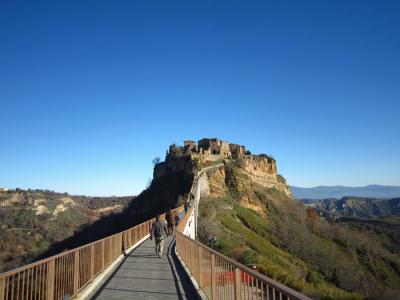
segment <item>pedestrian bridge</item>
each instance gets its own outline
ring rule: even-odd
[[[189,198],[193,206],[185,213],[183,207],[176,208],[174,212],[179,213],[181,219],[174,237],[166,238],[162,259],[155,256],[154,243],[149,238],[149,231],[154,218],[125,231],[94,242],[7,272],[0,274],[0,300],[39,299],[57,300],[72,299],[192,299],[272,299],[311,299],[302,294],[222,255],[195,240],[197,225],[197,211],[200,198],[200,181],[209,168],[199,172],[194,180]]]

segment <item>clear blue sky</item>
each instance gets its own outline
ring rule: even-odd
[[[300,186],[333,185],[400,184],[400,1],[350,1],[337,1],[105,1],[0,1],[0,187],[45,188],[63,192],[97,195],[122,195],[139,193],[152,175],[152,159],[157,156],[163,157],[169,143],[205,137],[218,137],[233,142],[245,144],[251,151],[271,154],[278,160],[278,168],[290,184]]]

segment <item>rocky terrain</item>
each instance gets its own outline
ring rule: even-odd
[[[332,219],[335,219],[343,217],[364,218],[379,218],[387,216],[400,216],[400,198],[386,199],[367,198],[357,197],[344,197],[341,199],[307,200],[305,202],[306,205],[313,208],[320,213],[321,216]]]
[[[43,252],[48,250],[55,243],[61,241],[71,236],[83,226],[90,224],[111,213],[115,213],[121,211],[132,199],[132,197],[96,197],[74,196],[47,191],[37,190],[19,190],[15,191],[6,191],[0,192],[0,271],[4,271],[30,262]]]

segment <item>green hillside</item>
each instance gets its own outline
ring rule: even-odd
[[[317,299],[358,299],[362,298],[383,299],[398,299],[400,294],[400,265],[398,233],[400,229],[399,219],[381,220],[380,229],[371,223],[368,228],[358,223],[345,222],[340,224],[326,221],[315,211],[290,198],[280,191],[263,187],[253,182],[239,171],[238,167],[229,166],[231,177],[223,183],[227,189],[226,195],[218,197],[205,197],[200,203],[199,238],[206,244],[211,236],[216,237],[215,249],[245,264],[256,264],[260,272],[310,296]],[[262,211],[258,212],[242,206],[240,200],[246,198],[262,207]],[[384,227],[381,223],[390,225]]]

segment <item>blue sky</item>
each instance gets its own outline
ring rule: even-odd
[[[46,188],[62,192],[96,195],[123,195],[138,194],[152,175],[152,159],[157,156],[163,157],[169,143],[205,137],[218,137],[233,142],[244,144],[252,151],[271,154],[278,160],[278,168],[290,184],[299,186],[388,184],[400,186],[400,17],[399,1],[345,1],[48,1],[1,1],[0,6],[0,187]]]

